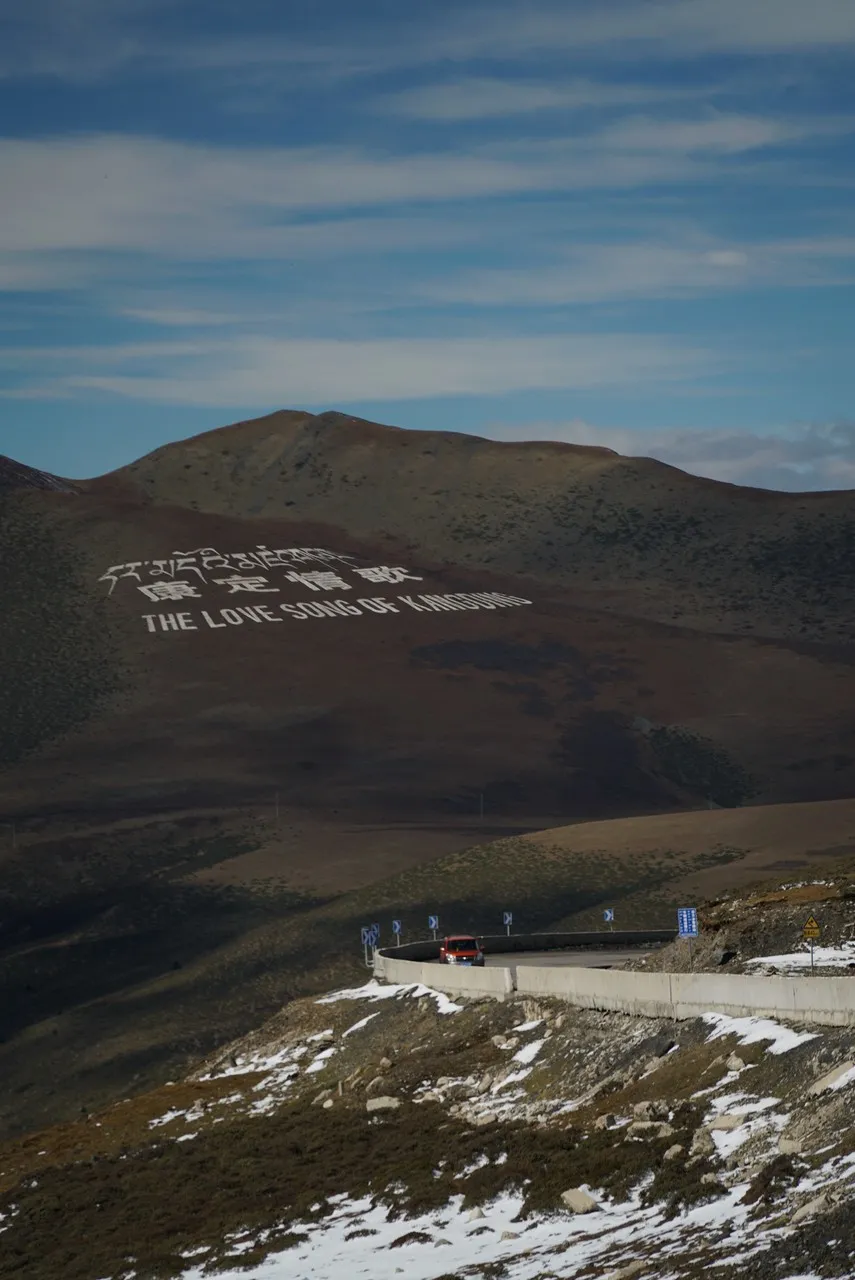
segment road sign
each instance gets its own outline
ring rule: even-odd
[[[609,923],[614,922],[615,914],[613,909],[605,909],[603,913],[603,918],[604,922]]]
[[[436,915],[429,915],[428,922],[428,927],[432,930],[437,930],[439,926],[439,917]]]
[[[503,923],[506,927],[512,925],[513,921],[513,914],[509,911],[505,911],[503,914]]]
[[[399,937],[402,932],[402,925],[400,920],[393,920],[392,925],[392,931],[395,936]]]
[[[805,922],[802,932],[804,940],[809,942],[810,946],[811,968],[811,972],[814,973],[814,943],[821,937],[821,926],[812,913]]]
[[[677,910],[679,936],[682,937],[692,938],[697,937],[699,933],[697,908],[692,907],[684,907]]]
[[[361,939],[363,946],[368,946],[371,930],[367,927],[363,926],[361,930]]]

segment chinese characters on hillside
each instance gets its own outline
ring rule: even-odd
[[[217,588],[216,594],[234,598],[232,606],[203,610],[197,618],[189,611],[143,613],[142,618],[149,632],[193,631],[205,626],[216,630],[249,622],[263,623],[395,613],[408,609],[424,612],[503,608],[531,604],[530,600],[497,592],[396,595],[393,601],[383,596],[353,596],[282,603],[271,598],[297,586],[317,596],[422,582],[424,578],[400,566],[379,565],[360,567],[353,563],[356,557],[319,548],[293,548],[272,550],[260,545],[254,551],[221,554],[211,547],[187,552],[176,551],[167,559],[138,560],[111,566],[97,581],[109,583],[108,596],[113,594],[119,582],[125,582],[149,602],[161,606],[203,599],[203,588]],[[254,598],[252,604],[239,602],[248,597]]]
[[[200,582],[219,581],[213,575],[218,573],[236,575],[265,573],[281,569],[289,570],[298,565],[328,565],[349,563],[355,557],[319,548],[294,548],[271,550],[260,544],[251,552],[233,552],[224,556],[213,548],[203,548],[187,552],[174,551],[168,559],[140,560],[112,566],[97,580],[111,583],[107,594],[112,594],[119,580],[129,578],[141,586],[144,578],[166,579],[171,582],[192,575]]]

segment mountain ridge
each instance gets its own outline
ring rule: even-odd
[[[336,413],[316,415],[284,410],[163,446],[128,466],[85,483],[88,493],[133,493],[142,501],[252,520],[293,517],[339,527],[369,542],[383,541],[443,565],[482,569],[575,591],[581,605],[699,630],[803,640],[849,642],[855,607],[855,491],[790,494],[743,487],[691,475],[654,459],[629,458],[605,449],[554,442],[498,442],[454,432],[411,432]]]

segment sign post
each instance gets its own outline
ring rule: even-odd
[[[811,965],[811,972],[814,973],[814,943],[821,938],[821,926],[812,913],[805,923],[802,930],[803,940],[809,941],[810,945]]]
[[[363,926],[361,930],[361,937],[364,950],[364,958],[366,967],[372,967],[373,962],[369,953],[376,949],[379,941],[380,931],[378,923],[370,926]]]
[[[615,916],[614,909],[607,908],[609,909],[604,909],[603,916],[604,923],[609,924],[611,930],[614,931],[614,920]]]
[[[400,946],[401,944],[402,924],[400,920],[393,920],[392,925],[392,932],[396,939],[396,945]]]
[[[439,926],[439,919],[438,915],[429,915],[428,920],[428,927],[431,929],[434,942],[437,938],[437,934]]]
[[[511,927],[513,923],[513,914],[510,910],[503,913],[503,923],[506,928],[507,935],[510,936],[511,932]]]
[[[679,936],[687,939],[689,944],[690,968],[693,967],[693,955],[692,942],[699,934],[697,907],[684,907],[677,910]]]

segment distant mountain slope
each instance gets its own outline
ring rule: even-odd
[[[785,494],[740,487],[695,477],[648,458],[625,458],[609,450],[549,442],[499,443],[464,434],[406,431],[332,413],[318,415],[289,411],[234,425],[161,448],[114,474],[91,482],[94,490],[129,487],[150,500],[207,512],[253,518],[289,516],[339,525],[358,538],[385,537],[445,564],[529,577],[573,590],[575,600],[595,607],[700,629],[811,640],[850,641],[855,611],[855,492]]]
[[[49,473],[38,470],[17,462],[4,455],[0,455],[0,491],[20,489],[39,489],[70,493],[78,492],[78,487],[69,481]]]

